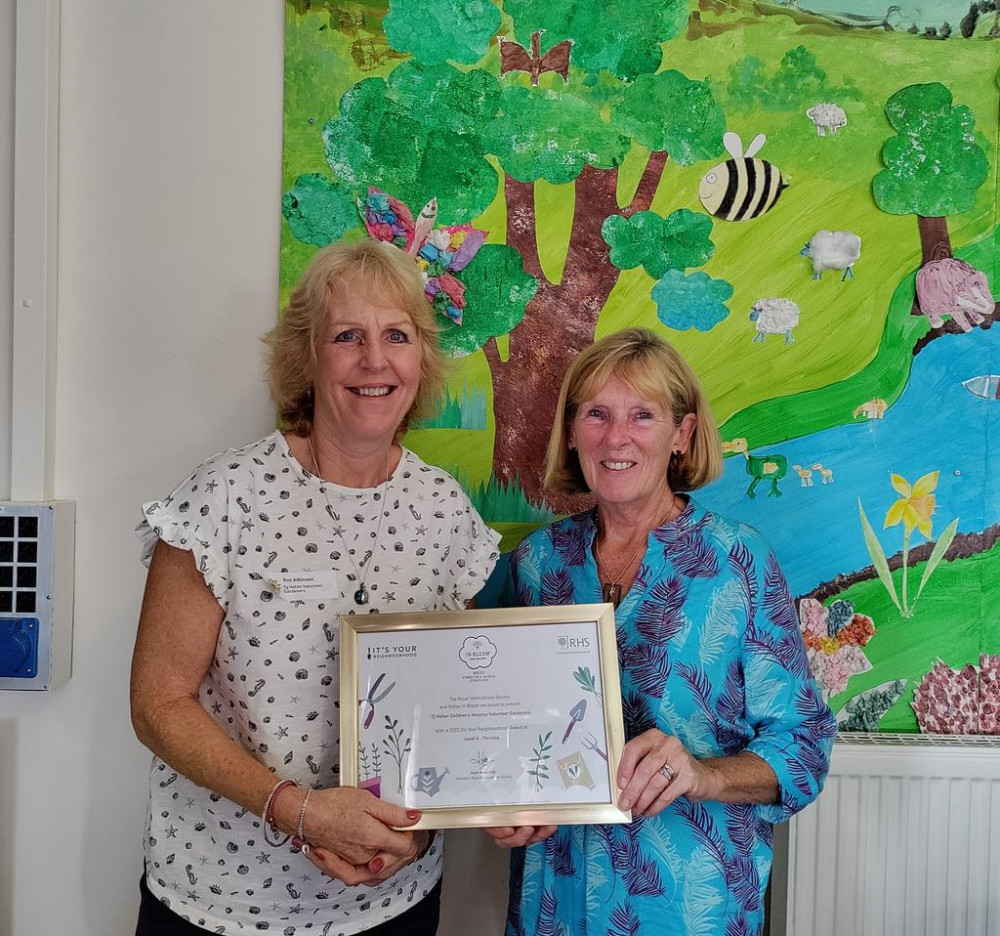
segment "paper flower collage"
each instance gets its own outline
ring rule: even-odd
[[[466,224],[436,227],[437,203],[434,198],[422,209],[416,221],[405,203],[372,186],[361,208],[367,230],[374,239],[391,244],[412,255],[420,268],[425,282],[425,294],[435,310],[461,326],[466,302],[463,283],[451,274],[465,269],[484,242],[488,233]]]
[[[824,697],[828,698],[845,690],[850,677],[870,670],[872,666],[861,648],[867,644],[875,633],[874,623],[870,617],[855,612],[853,603],[839,599],[826,608],[816,599],[806,598],[799,601],[799,613],[811,671]]]
[[[956,670],[939,659],[916,687],[912,704],[922,733],[967,734],[1000,734],[1000,655],[982,654],[977,668],[970,663]]]

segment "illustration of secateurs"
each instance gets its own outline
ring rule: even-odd
[[[378,692],[379,687],[387,674],[382,672],[371,685],[364,700],[359,700],[360,705],[367,706],[367,710],[363,722],[363,728],[368,729],[373,721],[375,714],[375,708],[376,704],[384,700],[396,685],[395,681],[391,683],[382,692]]]

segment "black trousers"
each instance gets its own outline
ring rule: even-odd
[[[403,913],[389,921],[364,931],[367,936],[435,936],[438,928],[440,909],[441,885],[440,880],[427,896]],[[205,936],[209,931],[185,920],[169,909],[149,892],[144,875],[140,879],[141,903],[135,936]]]

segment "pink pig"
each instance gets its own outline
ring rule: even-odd
[[[949,314],[966,333],[993,314],[994,302],[985,274],[961,260],[953,258],[945,258],[926,263],[916,274],[916,293],[921,310],[927,317],[932,327],[940,327],[943,323],[942,316]]]

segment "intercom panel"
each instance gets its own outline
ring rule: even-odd
[[[44,502],[0,502],[0,689],[44,690],[54,688],[67,680],[71,671],[73,588],[73,552],[75,533],[75,503],[67,501]]]

